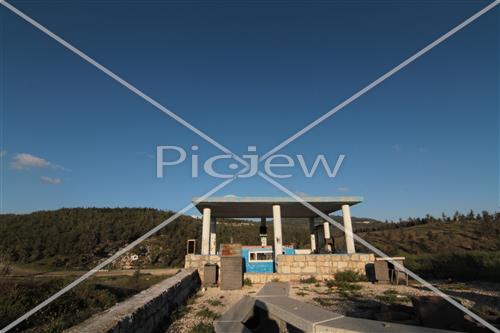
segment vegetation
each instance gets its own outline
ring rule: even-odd
[[[339,282],[356,282],[367,281],[366,275],[358,273],[357,271],[349,270],[345,270],[347,271],[337,272],[335,275],[335,280]]]
[[[196,314],[199,318],[200,317],[208,319],[213,320],[217,319],[220,315],[217,313],[211,310],[206,307],[204,307],[202,308],[196,312]]]
[[[66,269],[88,269],[171,216],[174,212],[143,208],[73,208],[53,211],[44,211],[21,215],[9,214],[0,216],[0,274],[7,274],[20,265],[28,265],[43,270]],[[450,217],[444,215],[440,217],[410,218],[404,221],[385,223],[371,219],[353,219],[355,232],[388,255],[402,255],[407,257],[406,266],[427,278],[480,279],[498,281],[500,272],[500,213],[491,214],[487,212],[477,214],[471,211],[467,214],[457,213]],[[199,253],[201,230],[201,220],[187,216],[180,217],[133,250],[140,258],[132,264],[138,267],[182,267],[187,239],[196,239]],[[232,242],[246,244],[259,244],[259,224],[248,221],[224,219],[218,226],[218,241],[222,243]],[[306,220],[294,219],[285,222],[283,226],[286,244],[292,244],[298,247],[309,247],[308,224]],[[345,243],[342,231],[332,228],[336,251],[344,253]],[[360,252],[367,251],[359,244],[355,244]],[[118,260],[115,266],[119,267],[124,263]],[[268,229],[272,239],[272,225]]]
[[[171,216],[174,212],[143,208],[73,208],[19,215],[12,214],[0,215],[0,314],[0,327],[3,327],[71,282],[71,278],[16,278],[18,270],[62,270],[87,269],[94,266]],[[402,255],[406,257],[405,265],[425,278],[451,278],[458,287],[457,280],[479,280],[500,281],[500,213],[491,214],[486,212],[479,214],[472,212],[466,214],[455,213],[451,218],[444,215],[438,218],[430,216],[402,221],[385,223],[370,219],[353,219],[354,229],[357,234],[389,255]],[[140,268],[155,267],[179,267],[183,265],[187,239],[197,239],[198,254],[201,234],[201,220],[187,216],[182,216],[131,251],[140,258],[131,265],[136,269],[133,276],[92,278],[72,290],[18,326],[17,331],[36,332],[59,332],[118,302],[143,289],[163,278],[141,274]],[[218,242],[225,243],[259,244],[259,224],[247,221],[225,219],[218,226]],[[283,228],[285,243],[304,248],[309,246],[308,221],[285,221]],[[347,271],[336,275],[335,280],[328,280],[324,283],[340,295],[355,296],[361,286],[351,283],[363,280],[358,274]],[[345,252],[344,237],[339,230],[333,229],[336,251]],[[197,312],[198,316],[213,320],[218,314],[204,307]],[[195,332],[209,332],[214,328],[200,323]],[[400,298],[388,292],[382,296],[388,303]],[[318,281],[312,277],[301,282],[317,285]],[[181,308],[174,316],[181,316],[188,306]],[[317,302],[329,303],[331,301],[318,298]],[[123,262],[120,258],[115,265],[120,268]],[[272,239],[272,224],[268,229]],[[356,244],[360,252],[367,251]]]
[[[316,278],[313,276],[309,276],[311,277],[301,279],[300,281],[301,283],[314,284],[318,282]]]
[[[444,279],[451,278],[461,280],[471,280],[500,281],[500,251],[494,251],[490,252],[482,251],[460,251],[462,252],[434,254],[406,255],[406,260],[405,265],[418,274],[424,277],[428,277]]]
[[[363,288],[359,285],[345,281],[329,279],[325,281],[326,286],[329,288],[337,288],[338,290],[345,291],[356,291],[361,289]]]
[[[79,285],[16,327],[14,331],[35,332],[59,332],[84,320],[92,315],[105,309],[158,282],[166,277],[146,275],[142,274],[136,283],[132,283],[129,276],[95,277]],[[22,279],[12,278],[1,278],[0,283],[0,327],[4,327],[30,309],[55,293],[71,282],[69,278],[26,278]]]
[[[243,280],[243,284],[246,286],[252,286],[252,280],[250,278],[246,278]]]
[[[333,299],[332,298],[328,298],[317,297],[313,298],[313,301],[317,302],[320,306],[324,307],[328,307],[334,305],[335,303]]]
[[[216,307],[217,306],[223,306],[223,304],[220,300],[216,299],[211,299],[207,300],[207,303],[212,306]]]
[[[396,290],[392,289],[389,289],[384,291],[382,295],[379,295],[375,296],[375,297],[382,302],[388,304],[394,304],[400,302],[409,302],[410,298],[406,296],[402,295],[399,295]]]
[[[200,323],[199,323],[190,330],[190,333],[211,333],[215,332],[214,328],[212,324]]]

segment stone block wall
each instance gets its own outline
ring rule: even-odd
[[[376,257],[372,254],[297,254],[293,255],[279,255],[277,259],[277,272],[273,273],[244,273],[244,278],[249,278],[254,283],[266,283],[276,279],[280,281],[299,281],[312,275],[320,280],[333,278],[334,274],[341,271],[350,270],[356,271],[361,274],[365,274],[366,265],[374,263]],[[220,257],[215,255],[194,255],[190,254],[185,256],[185,267],[199,270],[200,277],[203,281],[203,268],[206,263],[216,263],[220,268]]]
[[[93,316],[79,325],[73,327],[65,332],[70,333],[150,333],[162,331],[167,327],[171,313],[187,300],[187,299],[199,289],[200,285],[199,273],[194,269],[185,269],[174,276],[165,280],[98,314]]]
[[[375,260],[374,254],[322,254],[304,255],[277,255],[277,273],[285,274],[314,275],[325,275],[334,274],[341,271],[350,270],[356,271],[362,274],[365,274],[365,269],[367,264],[373,264]]]
[[[203,282],[204,268],[205,264],[209,263],[213,264],[217,264],[220,269],[220,260],[221,260],[220,256],[216,255],[201,255],[189,254],[185,256],[185,268],[192,268],[198,270],[200,278]],[[219,273],[220,275],[220,270]]]

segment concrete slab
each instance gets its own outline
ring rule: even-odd
[[[240,218],[263,217],[273,217],[272,205],[281,205],[281,217],[315,217],[318,215],[291,197],[212,197],[199,201],[201,199],[196,197],[192,199],[198,210],[203,213],[203,208],[210,208],[212,216],[216,216],[219,218]],[[345,196],[333,197],[303,197],[302,199],[315,207],[324,213],[329,214],[341,209],[342,205],[354,205],[363,201],[362,197]]]
[[[289,283],[285,282],[269,282],[260,289],[256,296],[258,297],[277,296],[288,296],[289,294],[289,290],[290,288]]]
[[[255,305],[264,310],[269,312],[272,316],[280,319],[305,332],[314,332],[314,327],[319,323],[343,317],[341,314],[335,313],[310,304],[305,303],[285,296],[276,296],[274,297],[257,297]]]
[[[215,323],[214,321],[214,328],[216,333],[251,333],[251,331],[241,323],[237,322],[220,322],[216,321]]]
[[[317,324],[313,333],[370,333],[374,332],[397,333],[452,333],[453,331],[442,330],[423,327],[419,326],[405,325],[371,320],[348,317],[344,317]]]
[[[253,310],[255,305],[255,298],[247,296],[244,296],[217,319],[215,322],[244,322],[250,318],[253,314]]]

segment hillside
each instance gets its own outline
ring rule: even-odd
[[[0,215],[0,261],[18,265],[31,265],[43,270],[64,269],[85,269],[91,267],[143,234],[172,215],[174,212],[143,208],[71,208],[20,215]],[[435,265],[443,265],[442,260],[455,261],[461,266],[478,267],[474,260],[480,257],[481,264],[500,268],[500,214],[491,215],[487,213],[477,215],[469,213],[468,215],[457,214],[453,217],[413,219],[396,223],[385,223],[371,219],[353,218],[354,229],[357,234],[389,255],[407,255],[409,265],[422,273],[429,274],[435,270],[433,262],[438,261]],[[174,267],[183,265],[187,239],[197,239],[198,251],[201,237],[201,220],[188,216],[182,216],[115,263],[115,267],[131,266],[152,267]],[[239,220],[223,220],[218,225],[218,243],[232,242],[246,244],[259,244],[258,223]],[[284,243],[294,245],[298,248],[309,248],[309,235],[307,221],[285,221],[283,227]],[[340,230],[333,229],[337,252],[343,252],[345,247],[344,238]],[[270,240],[272,236],[272,223],[268,229]],[[134,262],[131,258],[132,253],[140,258]],[[357,243],[358,251],[364,250]]]
[[[470,220],[447,222],[431,222],[424,224],[401,228],[377,231],[365,232],[358,234],[375,246],[385,249],[388,253],[395,254],[411,254],[440,253],[466,251],[496,251],[500,250],[500,225],[499,221],[474,220]]]

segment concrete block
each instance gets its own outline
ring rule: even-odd
[[[273,317],[277,317],[282,320],[305,332],[313,332],[316,323],[329,320],[337,317],[341,315],[323,309],[319,307],[296,300],[288,297],[283,296],[281,297],[257,297],[256,306],[268,311]]]
[[[368,333],[377,332],[398,333],[402,332],[409,333],[451,333],[451,331],[447,331],[434,329],[418,326],[405,325],[357,318],[345,317],[339,317],[339,318],[324,322],[316,325],[314,333]]]

